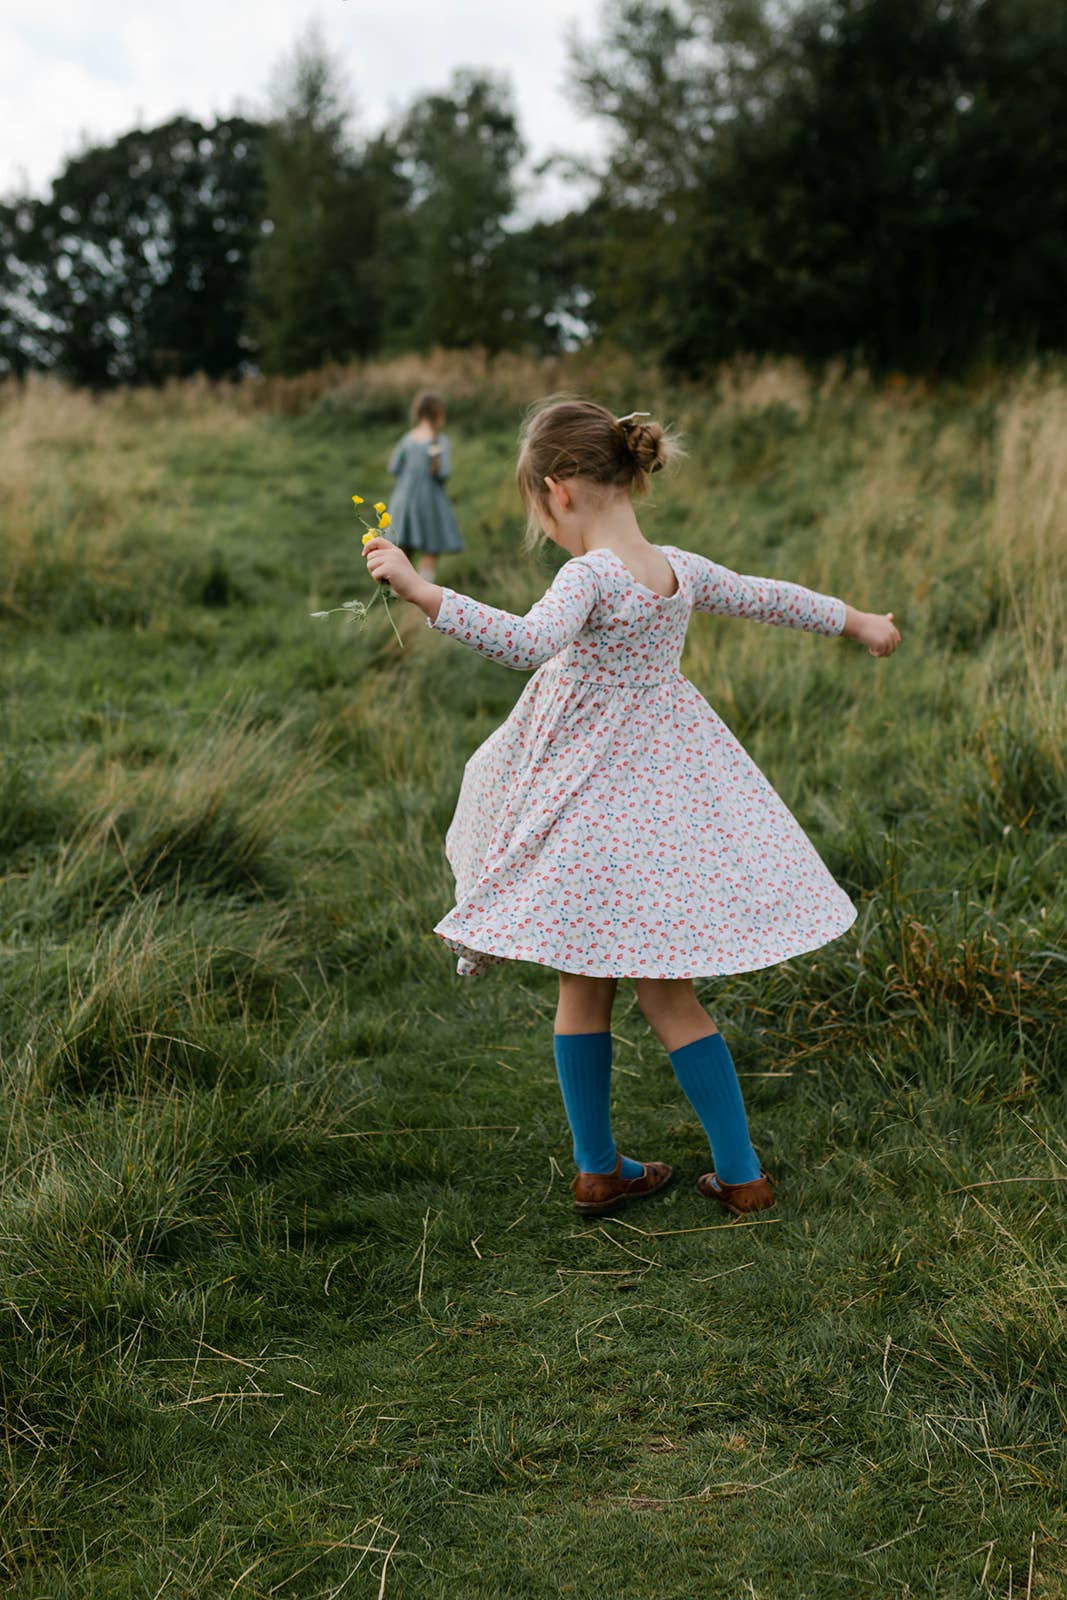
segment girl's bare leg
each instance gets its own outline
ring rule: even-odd
[[[609,1032],[617,982],[614,978],[595,978],[559,972],[559,997],[555,1021],[555,1033],[560,1034],[572,1034]]]
[[[424,554],[419,557],[417,565],[417,572],[430,583],[435,581],[437,559],[435,555],[429,554]]]
[[[651,1028],[669,1053],[718,1031],[715,1024],[696,996],[691,979],[636,979],[635,984],[640,1007]]]

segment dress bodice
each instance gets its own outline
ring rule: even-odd
[[[394,477],[406,476],[444,483],[451,476],[451,448],[447,436],[442,433],[437,436],[439,451],[437,473],[432,473],[430,442],[414,437],[410,432],[398,442],[391,454],[388,469]]]
[[[603,548],[579,559],[589,564],[598,579],[599,597],[578,634],[556,657],[560,674],[596,684],[637,686],[659,681],[678,673],[692,608],[691,581],[684,561],[677,561],[677,552],[663,549],[675,572],[678,587],[673,595],[661,595],[638,582],[617,555]]]
[[[661,595],[639,583],[616,553],[604,547],[566,561],[546,594],[522,617],[486,605],[445,587],[434,627],[492,659],[521,671],[556,659],[552,670],[590,683],[636,687],[677,675],[690,614],[694,609],[828,634],[841,633],[846,612],[841,600],[781,580],[743,576],[691,552],[668,546],[657,546],[675,572],[679,587],[674,595]]]

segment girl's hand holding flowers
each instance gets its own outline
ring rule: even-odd
[[[391,586],[389,573],[374,573],[379,586],[368,604],[355,599],[347,601],[340,607],[310,613],[313,618],[324,619],[337,612],[346,612],[360,621],[364,621],[370,608],[381,594],[390,624],[399,645],[403,648],[403,642],[388,607],[388,596]],[[353,493],[351,500],[366,531],[360,540],[365,552],[377,543],[383,544],[397,555],[411,571],[410,567],[402,553],[379,535],[391,525],[392,520],[384,501],[374,503],[374,510],[379,517],[375,528],[357,511],[365,502],[362,496]],[[403,588],[398,588],[395,592],[407,598]]]
[[[427,580],[418,574],[404,552],[380,535],[373,535],[364,540],[364,554],[370,573],[377,583],[389,586],[396,595],[415,604],[432,621],[436,619],[444,594],[440,586]]]
[[[369,572],[376,582],[389,584],[395,594],[402,599],[414,600],[419,589],[426,586],[424,579],[420,578],[405,553],[383,536],[370,534],[363,540],[363,552]]]

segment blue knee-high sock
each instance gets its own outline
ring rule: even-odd
[[[744,1183],[760,1176],[760,1164],[750,1141],[743,1099],[735,1068],[729,1050],[720,1034],[713,1033],[670,1053],[670,1059],[679,1083],[695,1109],[711,1145],[716,1174],[723,1183]]]
[[[611,1034],[606,1032],[554,1035],[554,1054],[564,1104],[574,1141],[574,1159],[580,1171],[595,1173],[613,1173],[616,1165],[617,1152],[610,1125],[610,1086],[612,1055]],[[625,1178],[638,1178],[644,1170],[642,1164],[622,1157],[621,1175]]]

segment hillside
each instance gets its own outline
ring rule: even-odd
[[[781,1183],[780,1209],[750,1226],[724,1225],[690,1187],[704,1162],[700,1131],[628,992],[617,1011],[616,1123],[625,1149],[674,1162],[680,1181],[642,1214],[581,1226],[568,1208],[569,1148],[551,1060],[552,974],[529,965],[461,984],[431,926],[452,902],[442,842],[466,758],[509,709],[525,681],[448,644],[408,614],[401,651],[377,605],[364,625],[308,614],[369,592],[349,495],[389,496],[384,463],[421,372],[414,361],[234,390],[193,383],[96,399],[42,383],[0,391],[4,559],[0,574],[0,1054],[6,1110],[1,1282],[7,1507],[0,1556],[11,1596],[642,1596],[711,1592],[763,1600],[854,1600],[856,1594],[1051,1600],[1067,1587],[1064,1299],[1067,721],[1067,378],[1053,370],[938,391],[770,366],[724,373],[716,392],[669,391],[619,359],[538,367],[457,360],[431,369],[453,404],[454,498],[469,551],[442,569],[443,582],[524,610],[549,580],[550,557],[522,558],[512,456],[523,403],[561,385],[677,422],[690,452],[641,518],[649,536],[897,613],[905,645],[889,662],[842,642],[697,616],[683,665],[787,800],[861,910],[854,930],[810,959],[701,988],[739,1062],[757,1146]]]

